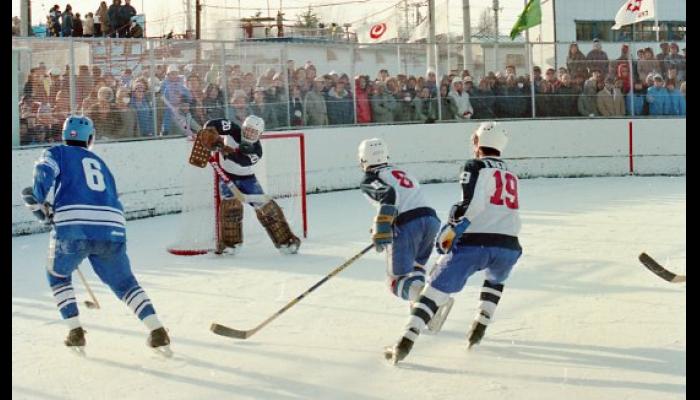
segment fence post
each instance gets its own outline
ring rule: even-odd
[[[223,88],[224,106],[224,115],[226,119],[230,120],[230,112],[229,108],[230,104],[230,100],[228,92],[228,82],[225,71],[226,69],[226,61],[225,42],[221,42],[221,61],[219,71],[219,84]]]
[[[440,91],[439,66],[439,47],[436,40],[434,44],[435,49],[435,53],[434,62],[435,60],[436,93],[437,109],[438,113],[437,118],[438,116],[438,121],[442,121],[442,115],[441,104]],[[449,37],[446,46],[448,56],[449,58]],[[448,75],[449,73],[449,62],[448,64]],[[427,76],[427,70],[426,73]]]
[[[76,69],[75,67],[74,40],[71,36],[70,43],[70,65],[69,82],[70,102],[71,114],[75,114],[77,110],[76,109],[76,96],[75,73]]]
[[[287,128],[291,129],[290,103],[290,91],[292,83],[288,73],[288,69],[286,65],[286,61],[288,58],[287,44],[286,43],[282,45],[280,57],[281,61],[284,60],[284,68],[283,68],[285,79],[285,85],[284,98],[286,102],[287,116]]]
[[[155,47],[152,40],[144,39],[149,49],[150,74],[149,79],[151,83],[149,86],[150,95],[151,95],[152,108],[153,130],[153,136],[160,136],[160,129],[158,126],[158,113],[156,95],[153,85],[155,76],[155,67],[154,53]],[[161,86],[162,88],[162,81]]]
[[[353,104],[353,110],[354,124],[357,125],[357,86],[355,76],[355,58],[356,60],[355,53],[356,47],[351,44],[350,46],[351,68],[351,72],[349,78],[352,90]]]

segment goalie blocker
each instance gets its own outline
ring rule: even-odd
[[[206,122],[202,130],[198,132],[190,157],[190,164],[203,168],[208,163],[212,165],[220,179],[220,189],[222,198],[219,213],[219,236],[216,253],[222,254],[226,248],[237,249],[243,242],[242,224],[243,218],[243,201],[255,208],[257,218],[263,226],[274,244],[282,253],[293,254],[297,252],[301,242],[292,232],[282,210],[274,200],[265,195],[253,171],[253,167],[262,157],[262,147],[259,140],[264,128],[264,121],[256,116],[250,116],[244,121],[242,129],[227,119],[215,119]],[[212,151],[218,151],[223,158],[220,166],[210,155]]]

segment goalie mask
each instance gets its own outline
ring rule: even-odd
[[[495,149],[500,153],[502,153],[508,141],[507,133],[501,125],[495,122],[490,121],[481,123],[472,136],[472,144],[477,147],[486,147]]]
[[[365,171],[370,167],[376,165],[384,164],[388,163],[388,150],[386,144],[379,138],[365,139],[361,142],[358,148],[358,156],[361,167]]]
[[[265,128],[265,124],[263,119],[259,117],[254,115],[249,115],[244,121],[242,126],[241,139],[248,143],[254,143],[258,141]]]

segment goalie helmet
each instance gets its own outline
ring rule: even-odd
[[[358,156],[361,167],[366,171],[370,167],[376,165],[384,164],[388,163],[388,150],[386,145],[382,139],[376,138],[363,140],[358,147]]]
[[[486,147],[495,149],[502,153],[508,141],[506,130],[499,124],[495,122],[489,121],[481,123],[472,136],[473,143],[479,147]]]
[[[93,122],[91,119],[85,116],[79,116],[69,115],[64,122],[62,130],[62,139],[65,141],[76,141],[88,143],[94,138],[95,130]]]
[[[249,115],[244,121],[242,127],[241,139],[249,143],[254,143],[258,141],[265,128],[265,123],[263,119],[259,117],[254,115]]]

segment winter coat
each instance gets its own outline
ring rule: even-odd
[[[121,118],[115,111],[114,105],[110,104],[109,107],[109,111],[106,115],[99,112],[100,104],[96,102],[89,106],[87,115],[93,122],[96,134],[96,139],[103,139],[105,138],[110,139],[115,137],[114,133],[118,130],[118,127],[121,122]]]
[[[590,79],[584,82],[584,87],[582,93],[579,97],[577,106],[579,114],[582,116],[598,116],[599,114],[597,105],[596,101],[597,97],[597,83],[594,79]]]
[[[94,34],[94,18],[88,15],[85,19],[83,29],[83,35],[86,36],[93,36]]]
[[[136,137],[140,135],[137,129],[137,114],[135,110],[127,105],[126,107],[122,108],[115,106],[115,111],[119,117],[120,122],[119,126],[115,130],[113,134],[115,139],[122,139]]]
[[[309,126],[324,126],[329,124],[328,115],[326,105],[325,96],[321,93],[311,90],[305,95],[303,105],[304,121],[304,125]]]
[[[632,115],[632,107],[634,107],[634,115],[639,116],[643,115],[643,112],[645,100],[645,94],[642,92],[629,92],[625,97],[625,103],[626,115]]]
[[[212,99],[207,96],[202,102],[207,120],[225,118],[225,109],[223,104],[220,99]]]
[[[454,87],[454,82],[450,86],[450,90],[448,94],[452,101],[453,108],[453,112],[457,120],[465,120],[470,119],[473,115],[474,110],[473,109],[470,100],[469,95],[464,89],[461,93],[456,91]],[[467,113],[471,113],[466,115],[463,114],[469,112]]]
[[[73,14],[70,12],[64,12],[62,15],[61,34],[63,37],[67,37],[72,35],[73,29]]]
[[[109,23],[109,27],[113,30],[115,30],[119,28],[120,24],[119,14],[120,6],[113,4],[108,7],[107,11],[107,15]]]
[[[167,79],[162,82],[161,91],[163,98],[170,103],[173,108],[177,109],[180,103],[175,100],[180,98],[180,101],[191,102],[191,95],[189,91],[182,82],[181,80],[173,81]],[[170,130],[176,123],[176,119],[172,109],[166,105],[165,107],[161,129],[166,134],[174,134]]]
[[[668,91],[668,101],[665,115],[685,115],[685,109],[684,98],[681,93],[679,89],[675,89],[672,91]]]
[[[572,86],[567,87],[562,85],[554,95],[552,104],[554,116],[563,116],[565,117],[578,115],[577,105],[579,94],[578,89]]]
[[[281,126],[277,118],[277,114],[275,109],[269,104],[264,103],[260,104],[253,102],[249,103],[249,108],[252,114],[257,116],[261,118],[265,121],[265,130],[274,129]]]
[[[265,101],[266,107],[270,108],[276,122],[274,126],[270,125],[269,128],[276,128],[289,125],[287,103],[285,95],[281,90],[276,90],[274,94],[271,92],[266,92]],[[267,121],[265,126],[268,127]]]
[[[606,53],[602,50],[597,50],[593,49],[587,54],[586,58],[588,67],[591,72],[595,66],[600,69],[601,73],[605,78],[608,72],[608,57]]]
[[[368,94],[366,89],[362,89],[360,86],[359,79],[355,80],[356,85],[355,89],[356,99],[356,103],[357,123],[369,123],[373,121],[372,116],[372,112]]]
[[[677,70],[677,81],[685,81],[686,76],[686,72],[685,68],[686,66],[685,62],[685,58],[679,54],[669,54],[666,58],[666,62],[667,66],[675,66]]]
[[[330,125],[353,124],[354,122],[354,116],[353,111],[354,111],[352,94],[347,89],[342,93],[337,93],[335,88],[333,86],[328,92],[326,99],[326,104],[328,119]]]
[[[299,126],[303,125],[303,102],[301,97],[291,97],[289,104],[289,119],[291,126]]]
[[[432,98],[425,98],[417,97],[413,99],[414,116],[412,120],[423,122],[433,122],[438,119],[437,103],[436,99]]]
[[[144,97],[140,102],[133,98],[128,106],[136,112],[137,120],[137,127],[138,135],[143,136],[152,136],[156,133],[153,127],[153,111],[148,97]]]
[[[654,86],[648,88],[647,93],[646,99],[649,104],[649,115],[665,115],[670,109],[669,103],[670,101],[669,93],[665,87],[657,88]]]
[[[374,122],[382,123],[393,122],[394,120],[394,113],[396,106],[396,100],[394,96],[382,90],[382,93],[378,95],[370,95],[369,99],[372,110],[372,113],[374,117]]]
[[[516,118],[529,117],[528,112],[527,112],[530,107],[531,100],[530,93],[527,87],[520,88],[516,86],[505,86],[498,89],[498,95],[496,99],[496,115],[500,118]]]
[[[579,51],[572,56],[570,54],[567,58],[567,69],[573,78],[578,74],[582,74],[584,77],[588,77],[588,68],[586,56],[581,52]]]
[[[120,26],[128,25],[131,21],[131,18],[137,14],[135,9],[133,6],[124,4],[120,6],[118,13],[119,17]]]
[[[620,90],[614,87],[612,93],[606,88],[600,91],[599,91],[596,97],[596,103],[600,116],[625,116],[625,108],[624,97]]]
[[[83,35],[83,23],[81,19],[77,18],[74,19],[73,27],[72,36],[77,37],[82,37]]]
[[[101,9],[99,7],[95,14],[98,19],[101,29],[102,35],[106,35],[106,34],[109,30],[110,24],[110,20],[108,10],[106,7]]]
[[[440,108],[439,112],[441,113],[441,120],[455,120],[454,113],[454,105],[452,104],[452,100],[449,96],[445,96],[440,98]]]
[[[496,117],[496,93],[492,90],[485,90],[475,89],[470,97],[470,101],[474,110],[473,119],[492,119]]]

